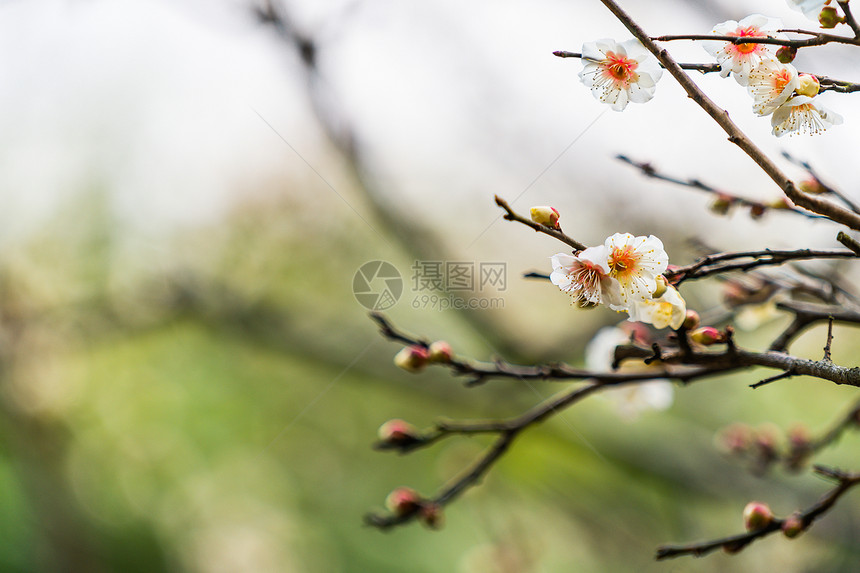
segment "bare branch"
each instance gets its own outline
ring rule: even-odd
[[[546,234],[561,241],[570,246],[577,251],[585,249],[585,245],[575,240],[568,236],[559,229],[554,229],[537,223],[514,212],[507,202],[498,196],[495,196],[495,201],[497,205],[503,208],[506,212],[504,219],[521,223],[532,228],[536,231]]]

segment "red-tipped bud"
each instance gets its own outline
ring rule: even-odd
[[[829,29],[835,28],[839,24],[844,22],[844,20],[839,14],[836,9],[830,6],[826,6],[820,11],[818,19],[822,28]]]
[[[684,328],[688,330],[692,330],[696,328],[700,323],[700,317],[698,312],[692,309],[688,309],[683,323]]]
[[[784,64],[788,64],[792,62],[795,58],[797,54],[797,48],[790,46],[781,46],[776,52],[776,57],[778,61]]]
[[[389,493],[385,501],[385,506],[389,511],[398,516],[406,516],[420,509],[422,505],[422,497],[414,490],[407,487],[398,487]]]
[[[798,95],[802,95],[810,97],[813,97],[819,93],[820,87],[820,83],[816,76],[809,74],[800,74],[798,77],[798,84],[795,90]]]
[[[447,342],[441,340],[433,342],[428,348],[429,355],[429,359],[431,362],[446,363],[450,362],[453,355],[452,348]]]
[[[756,220],[761,218],[765,214],[767,207],[762,204],[756,203],[750,206],[750,217]]]
[[[773,520],[774,516],[767,504],[759,502],[750,502],[745,507],[743,513],[743,520],[745,528],[749,531],[754,531],[762,529],[768,526]]]
[[[431,529],[440,529],[444,523],[444,515],[440,505],[433,503],[426,503],[421,507],[420,514],[420,520]]]
[[[717,343],[724,342],[726,338],[724,333],[713,327],[709,326],[705,326],[697,329],[690,333],[690,338],[692,341],[705,346],[709,346]]]
[[[804,192],[810,194],[821,194],[827,192],[827,189],[817,179],[812,178],[802,181],[798,185],[799,189]]]
[[[391,419],[380,426],[377,433],[379,440],[385,444],[398,445],[413,443],[418,439],[418,431],[414,426],[400,419]]]
[[[809,447],[811,443],[811,437],[808,428],[802,424],[796,424],[789,430],[788,435],[789,442],[793,449],[804,449]]]
[[[768,203],[767,207],[778,210],[791,209],[793,206],[792,202],[786,197],[782,197],[774,200]]]
[[[719,215],[726,215],[734,203],[734,198],[731,196],[723,194],[718,194],[709,207],[712,212]]]
[[[801,534],[804,530],[804,525],[803,521],[799,515],[795,513],[786,518],[783,522],[781,526],[782,533],[789,538],[794,538]]]
[[[754,436],[752,428],[746,424],[740,423],[734,423],[722,429],[717,436],[716,443],[718,448],[728,454],[736,454],[745,453],[751,446]]]
[[[429,352],[425,347],[417,345],[411,345],[413,346],[405,347],[398,352],[394,359],[394,363],[399,367],[410,372],[417,372],[422,371],[429,361]]]
[[[532,221],[544,226],[555,229],[559,228],[559,223],[558,223],[560,216],[558,212],[555,208],[548,206],[535,206],[530,209],[530,214]]]

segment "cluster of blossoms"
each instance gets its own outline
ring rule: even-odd
[[[752,110],[759,116],[771,116],[772,133],[778,137],[790,133],[819,134],[828,127],[842,123],[842,117],[820,105],[815,98],[821,88],[818,79],[810,74],[800,74],[791,64],[797,52],[796,48],[755,42],[739,43],[720,41],[706,41],[704,47],[719,63],[721,77],[732,76],[740,85],[747,88],[754,101]],[[629,102],[644,103],[652,99],[663,70],[655,57],[636,39],[619,43],[610,38],[583,44],[581,57],[584,67],[578,76],[597,99],[608,104],[616,111],[623,111]],[[781,20],[755,14],[738,21],[730,20],[717,25],[712,30],[713,35],[746,38],[789,40],[780,31]],[[828,0],[787,0],[791,6],[819,19],[823,27],[832,27],[843,21]]]
[[[753,100],[753,111],[760,116],[770,115],[773,134],[779,137],[788,133],[818,134],[828,127],[842,123],[841,116],[819,105],[814,99],[820,88],[819,80],[811,74],[800,74],[789,62],[793,60],[796,50],[788,48],[777,49],[772,45],[760,43],[740,43],[709,41],[703,46],[720,63],[722,77],[732,76],[739,85],[746,87]],[[777,31],[781,26],[781,21],[754,13],[739,22],[732,20],[719,24],[713,28],[712,33],[721,36],[786,39],[785,35]]]
[[[552,283],[571,296],[573,303],[582,306],[606,305],[614,310],[627,312],[630,316],[629,320],[652,324],[656,328],[680,328],[686,318],[686,303],[675,288],[669,284],[662,275],[668,267],[668,256],[661,241],[652,235],[636,237],[628,233],[616,233],[606,239],[603,245],[586,248],[571,255],[562,252],[551,257],[553,270],[550,276]]]

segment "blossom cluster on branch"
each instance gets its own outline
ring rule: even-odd
[[[661,174],[649,163],[637,163],[619,156],[648,177],[714,194],[712,210],[724,213],[736,205],[747,207],[756,221],[771,209],[836,226],[834,237],[845,249],[766,249],[731,252],[708,251],[690,264],[673,266],[660,238],[613,232],[600,244],[588,245],[561,230],[562,212],[551,206],[533,206],[526,218],[502,198],[494,198],[505,220],[520,223],[571,248],[550,257],[550,273],[527,273],[525,277],[543,279],[568,295],[574,308],[602,306],[628,316],[620,325],[602,329],[586,348],[586,369],[559,362],[531,365],[513,364],[501,358],[486,363],[459,356],[447,341],[432,341],[400,331],[382,314],[371,315],[384,337],[401,345],[394,364],[413,374],[431,367],[445,368],[471,386],[497,379],[564,383],[566,388],[518,416],[501,420],[440,420],[425,429],[396,418],[381,425],[374,448],[406,454],[454,436],[484,434],[495,440],[466,470],[430,496],[407,487],[396,488],[386,499],[386,511],[370,512],[365,522],[382,530],[418,520],[434,528],[440,527],[444,508],[482,480],[524,431],[595,394],[614,398],[624,418],[633,419],[645,409],[663,410],[672,404],[674,387],[760,367],[774,373],[750,385],[754,390],[798,375],[860,388],[860,369],[834,363],[831,351],[834,324],[860,325],[860,300],[835,272],[819,272],[801,266],[801,260],[852,260],[860,257],[860,243],[848,233],[860,230],[860,206],[821,178],[808,163],[785,157],[808,172],[808,180],[795,184],[690,78],[686,71],[717,72],[747,89],[757,115],[770,116],[774,134],[818,133],[842,120],[815,100],[825,84],[859,92],[848,84],[800,72],[791,63],[799,48],[836,42],[860,47],[860,29],[850,12],[848,0],[788,0],[790,5],[818,19],[824,29],[843,24],[853,31],[853,37],[798,30],[781,30],[781,22],[758,14],[717,24],[708,35],[650,37],[614,0],[600,0],[635,38],[620,43],[610,39],[584,43],[581,53],[557,52],[557,56],[582,58],[581,79],[596,98],[620,112],[630,103],[649,102],[664,71],[676,79],[690,97],[777,186],[782,196],[765,204],[718,190],[695,179],[683,180]],[[705,554],[718,549],[734,554],[757,540],[779,531],[791,540],[808,529],[860,482],[860,474],[816,465],[812,471],[834,483],[818,501],[778,519],[765,502],[750,500],[741,514],[745,532],[708,541],[658,547],[656,559]],[[846,431],[860,428],[859,401],[828,430],[816,438],[802,425],[788,431],[786,446],[777,445],[776,432],[735,423],[717,434],[719,449],[746,462],[759,475],[778,463],[792,471],[804,471],[817,453],[835,442]],[[753,314],[786,314],[792,320],[762,351],[741,347],[734,338],[735,326],[744,327]],[[724,305],[709,317],[690,309],[680,291],[691,281],[709,278],[723,281]],[[705,47],[717,64],[680,64],[656,43],[681,39],[706,41]],[[825,322],[829,325],[822,358],[815,360],[789,354],[791,343],[811,325]],[[792,272],[767,272],[790,263]],[[788,33],[809,37],[791,40]]]

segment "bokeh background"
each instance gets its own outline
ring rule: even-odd
[[[491,198],[497,193],[522,212],[539,203],[558,207],[566,232],[591,245],[616,232],[658,235],[680,265],[694,259],[693,238],[719,249],[836,246],[834,225],[773,213],[756,222],[741,212],[718,218],[702,194],[649,181],[613,158],[617,153],[754,198],[776,198],[778,191],[665,76],[653,101],[615,114],[598,103],[578,81],[579,62],[552,57],[552,50],[579,50],[585,40],[629,37],[598,2],[545,0],[395,2],[390,0],[193,1],[9,0],[0,3],[0,498],[0,571],[374,572],[857,571],[858,504],[852,496],[800,539],[768,538],[739,555],[653,562],[656,545],[735,534],[745,502],[762,498],[781,516],[812,503],[829,486],[808,473],[754,476],[714,448],[714,432],[734,421],[785,429],[800,421],[821,432],[854,401],[855,391],[800,377],[751,392],[759,371],[679,388],[672,408],[625,421],[607,400],[590,399],[527,433],[481,485],[450,507],[439,533],[415,525],[384,533],[362,525],[362,516],[402,484],[430,493],[467,466],[486,442],[457,438],[405,457],[371,451],[377,426],[395,416],[425,427],[438,417],[493,418],[517,414],[559,389],[555,385],[494,382],[470,390],[439,369],[412,376],[391,364],[398,346],[382,339],[353,294],[353,275],[366,261],[389,261],[404,277],[404,293],[387,314],[407,331],[450,341],[458,355],[582,363],[585,345],[598,329],[620,319],[608,310],[578,311],[550,284],[521,279],[522,272],[549,270],[549,257],[565,247],[502,219]],[[734,82],[711,75],[696,79],[769,154],[787,151],[812,163],[847,194],[860,199],[853,156],[860,143],[860,108],[854,95],[827,94],[824,101],[846,121],[819,138],[772,138],[768,120],[751,116],[747,95]],[[788,28],[811,25],[782,1],[628,1],[623,4],[653,34],[707,32],[715,23],[757,12],[783,18]],[[497,300],[493,309],[438,310],[411,284],[415,261],[506,264],[506,288],[468,293],[474,300]],[[798,68],[860,81],[856,52],[830,47],[799,55]],[[856,469],[858,437],[850,434],[818,460]],[[685,289],[689,305],[707,311],[720,304],[719,283]],[[833,358],[853,366],[858,342],[850,330],[837,329]],[[741,336],[742,343],[759,346],[786,323],[780,316]],[[818,358],[825,336],[819,327],[797,341],[793,353]],[[680,60],[708,62],[700,45],[673,45]]]

